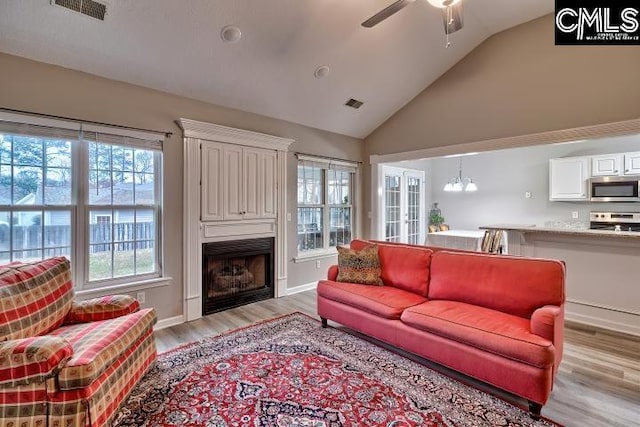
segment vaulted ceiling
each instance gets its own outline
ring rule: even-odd
[[[464,28],[451,36],[452,47],[446,48],[441,10],[433,7],[425,0],[418,0],[373,28],[364,28],[359,24],[395,0],[106,0],[107,14],[103,22],[52,4],[52,0],[0,0],[0,51],[121,81],[355,137],[365,137],[489,36],[553,11],[553,0],[464,0]],[[224,43],[219,34],[226,25],[236,25],[243,33],[237,43]],[[319,79],[314,77],[314,70],[321,65],[329,66],[329,74]],[[358,110],[343,105],[350,97],[365,102]]]

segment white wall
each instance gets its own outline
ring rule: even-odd
[[[429,196],[428,208],[433,201],[438,202],[446,221],[453,229],[476,229],[480,226],[503,223],[516,224],[535,224],[542,227],[547,221],[572,221],[571,211],[579,211],[579,221],[587,223],[589,219],[589,212],[597,210],[630,211],[640,211],[640,204],[625,203],[553,202],[548,200],[549,189],[548,162],[549,158],[600,154],[631,151],[640,151],[640,135],[606,138],[576,143],[549,145],[496,151],[463,157],[463,175],[471,177],[477,183],[479,190],[475,193],[447,193],[442,190],[447,181],[458,174],[459,158],[436,158],[426,162],[422,162],[431,178],[426,181]],[[525,191],[530,191],[533,196],[529,199],[525,198]],[[410,163],[397,163],[403,166]]]

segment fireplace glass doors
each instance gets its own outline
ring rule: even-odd
[[[203,244],[203,315],[265,299],[272,298],[274,294],[274,270],[273,266],[274,250],[274,238],[269,238],[254,239],[207,243]]]

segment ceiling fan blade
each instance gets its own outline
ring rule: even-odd
[[[361,24],[363,27],[370,28],[376,25],[387,18],[399,11],[411,3],[412,3],[416,0],[398,0],[385,8],[365,21]]]
[[[462,0],[456,3],[443,9],[443,19],[445,34],[451,34],[461,29],[464,24],[463,19]]]

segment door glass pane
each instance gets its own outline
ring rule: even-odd
[[[401,222],[400,214],[401,208],[400,204],[401,176],[385,175],[385,240],[392,242],[399,242],[401,238]]]
[[[420,244],[421,227],[420,226],[420,214],[421,210],[420,201],[421,183],[419,178],[413,177],[407,177],[407,242],[411,244]]]

